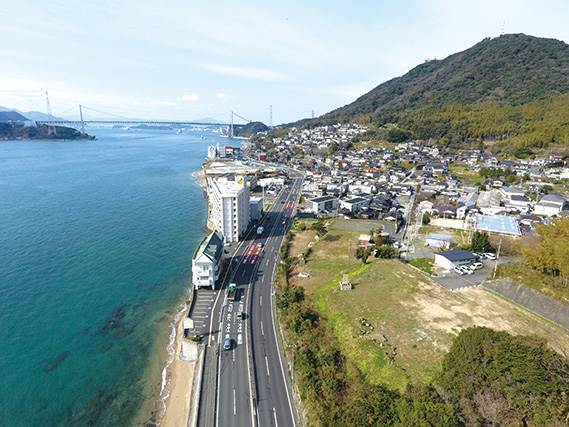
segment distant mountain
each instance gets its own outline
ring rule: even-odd
[[[25,121],[29,120],[26,117],[19,113],[15,111],[0,111],[0,122],[17,121]]]
[[[20,114],[28,120],[44,121],[53,120],[63,120],[63,119],[55,116],[51,117],[45,113],[37,111],[30,111],[26,112],[16,109],[11,109],[6,107],[0,106],[0,112],[15,112]]]
[[[29,118],[30,120],[41,121],[58,120],[62,120],[64,119],[54,116],[50,117],[45,113],[37,111],[29,111],[27,112],[22,112],[22,114]]]
[[[256,121],[258,122],[251,122],[245,125],[234,126],[234,136],[247,138],[255,135],[260,132],[265,132],[269,130],[269,127],[264,124],[264,123]]]
[[[559,40],[541,38],[520,34],[510,34],[494,38],[487,38],[468,49],[441,60],[431,60],[419,65],[404,75],[385,82],[349,104],[315,119],[302,121],[297,124],[310,126],[340,122],[357,121],[381,126],[390,123],[397,123],[410,137],[425,138],[437,138],[446,143],[456,143],[466,141],[494,141],[503,142],[498,149],[513,150],[522,155],[550,146],[562,145],[569,149],[569,107],[569,45]]]
[[[192,122],[201,123],[207,123],[222,124],[226,122],[224,122],[214,118],[208,117],[203,117],[205,118],[200,118],[193,120],[192,121]]]

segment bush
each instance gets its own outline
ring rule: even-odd
[[[388,259],[395,258],[397,255],[397,251],[392,244],[383,244],[377,247],[375,257],[377,258]]]

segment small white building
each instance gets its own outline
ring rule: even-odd
[[[452,236],[446,234],[438,233],[429,233],[426,238],[425,245],[430,247],[447,250],[453,245],[453,240]]]
[[[547,216],[549,217],[559,215],[564,209],[567,203],[567,198],[561,194],[558,193],[554,193],[543,196],[541,200],[535,205],[534,210],[534,214]]]
[[[337,209],[339,205],[339,201],[336,197],[330,196],[321,196],[310,200],[312,207],[312,211],[316,214],[333,211]]]
[[[195,288],[208,287],[213,290],[219,278],[223,261],[224,245],[224,239],[222,234],[218,231],[214,231],[203,239],[200,245],[196,251],[192,260],[192,282]]]
[[[345,200],[341,200],[340,203],[340,208],[348,210],[351,212],[356,212],[368,206],[370,202],[366,199],[361,197],[355,197]]]

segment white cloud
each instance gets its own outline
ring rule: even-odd
[[[263,68],[234,66],[217,64],[204,64],[203,67],[208,70],[221,75],[245,78],[266,81],[279,81],[286,80],[287,76],[282,73]]]
[[[173,102],[168,101],[152,100],[151,102],[150,100],[150,105],[159,106],[176,106],[177,104]]]
[[[16,78],[15,79],[9,78],[0,78],[0,92],[36,92],[40,91],[45,88],[45,83],[40,82],[35,80],[31,80]]]
[[[198,94],[192,93],[194,94],[189,94],[183,95],[180,99],[184,101],[196,102],[199,101],[200,98]]]
[[[233,98],[233,96],[225,93],[217,93],[216,96],[216,98],[221,99],[228,99]]]

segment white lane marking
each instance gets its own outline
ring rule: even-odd
[[[273,413],[275,424],[276,427],[278,427],[278,423],[277,419],[276,412],[275,408],[273,408]]]
[[[260,323],[261,333],[264,337],[264,332],[263,323],[262,320]]]
[[[260,301],[259,302],[260,306],[262,306],[262,294],[260,297]]]
[[[232,359],[234,363],[235,361],[235,349],[233,349],[232,352]]]
[[[266,368],[267,372],[267,376],[270,376],[268,361],[267,355],[266,357],[265,355]]]
[[[233,392],[233,414],[236,415],[236,391],[234,387]]]

